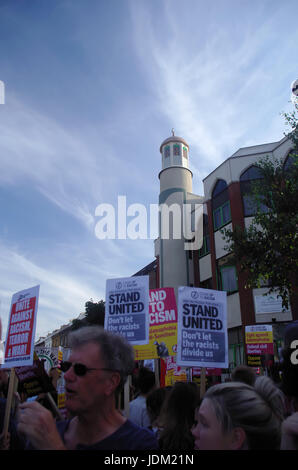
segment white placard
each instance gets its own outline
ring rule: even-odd
[[[139,345],[148,344],[149,340],[149,276],[134,276],[128,278],[110,279],[106,281],[105,328],[113,333],[122,335],[133,345]]]
[[[179,287],[178,292],[178,335],[177,358],[177,364],[182,366],[195,367],[203,367],[228,368],[228,347],[227,324],[227,305],[226,292],[192,287]]]

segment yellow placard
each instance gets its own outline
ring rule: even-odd
[[[246,332],[246,343],[249,344],[269,343],[273,343],[273,332],[271,331],[265,331],[261,332],[256,331],[252,332]]]
[[[57,403],[59,409],[61,409],[65,407],[65,399],[66,401],[65,393],[60,393],[62,394],[58,394],[58,398]]]
[[[176,372],[174,375],[174,382],[187,382],[187,376],[185,371],[183,370],[179,371],[181,372]]]
[[[173,370],[168,370],[165,377],[165,386],[172,386],[174,381],[174,370],[172,369]]]

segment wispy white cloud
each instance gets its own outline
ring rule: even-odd
[[[96,168],[96,157],[79,138],[72,133],[67,131],[52,119],[25,105],[15,98],[10,97],[9,102],[1,109],[0,124],[0,130],[2,137],[0,142],[1,162],[2,169],[0,177],[0,183],[13,185],[19,182],[27,182],[42,193],[55,204],[75,217],[89,227],[92,220],[89,208],[81,201],[85,200],[89,202],[101,193],[93,175]],[[82,170],[88,167],[88,171]]]
[[[54,204],[74,217],[87,228],[92,231],[95,223],[94,215],[95,207],[100,203],[114,199],[124,182],[129,187],[139,188],[144,187],[143,175],[139,162],[132,158],[124,158],[119,150],[121,146],[121,139],[115,140],[115,136],[103,137],[97,132],[96,137],[90,129],[88,133],[80,132],[24,104],[17,98],[10,95],[9,101],[0,111],[0,128],[1,138],[0,142],[1,164],[0,185],[14,185],[20,182],[27,182]],[[92,139],[88,140],[91,135]]]
[[[83,277],[68,273],[64,270],[46,267],[30,259],[30,255],[20,253],[16,246],[8,246],[0,243],[0,273],[1,283],[0,298],[1,302],[0,313],[4,325],[7,327],[8,317],[11,299],[12,295],[16,292],[35,285],[40,285],[40,295],[37,325],[37,330],[41,335],[51,330],[53,324],[59,326],[78,316],[84,309],[85,302],[92,298],[94,301],[99,300],[100,289],[96,290],[89,282],[84,282]]]
[[[40,297],[37,321],[37,337],[53,330],[53,325],[57,328],[79,315],[85,309],[85,303],[92,298],[94,302],[105,298],[105,287],[107,278],[129,277],[154,259],[152,240],[99,240],[94,237],[92,243],[88,239],[77,244],[55,243],[49,253],[38,250],[34,253],[22,249],[16,244],[0,242],[0,277],[1,281],[0,298],[0,316],[2,320],[4,332],[6,330],[11,299],[13,293],[35,285],[40,285]]]
[[[19,99],[10,95],[9,102],[0,111],[0,130],[2,137],[0,141],[1,164],[0,185],[12,189],[20,183],[33,189],[43,195],[57,207],[76,218],[87,229],[86,236],[75,241],[69,242],[67,222],[64,228],[68,242],[62,243],[60,239],[49,240],[36,221],[35,234],[37,241],[36,246],[26,247],[22,241],[17,239],[17,233],[11,237],[10,244],[0,242],[0,276],[2,280],[0,297],[1,303],[0,312],[5,324],[5,315],[8,315],[10,300],[13,293],[36,284],[41,285],[37,332],[43,334],[77,316],[84,308],[85,302],[92,297],[94,301],[105,298],[105,281],[110,277],[129,276],[153,257],[153,245],[150,240],[146,242],[126,240],[97,240],[94,231],[96,206],[103,202],[116,201],[118,192],[123,193],[123,183],[136,190],[146,185],[139,160],[124,158],[115,145],[115,135],[110,144],[109,139],[103,139],[91,129],[86,133],[77,133],[69,127],[25,104]],[[6,234],[7,239],[14,227],[9,227]],[[132,199],[128,203],[139,202]],[[45,238],[47,246],[45,250]]]
[[[246,145],[247,139],[254,139],[255,143],[269,139],[276,140],[282,137],[282,132],[277,132],[274,112],[278,114],[282,102],[279,87],[280,79],[285,81],[291,69],[294,74],[295,64],[289,58],[295,49],[294,42],[298,40],[297,29],[288,32],[281,37],[280,30],[280,21],[284,21],[282,8],[267,10],[261,5],[255,3],[250,12],[248,6],[229,3],[230,7],[227,12],[224,5],[219,13],[215,11],[221,6],[208,7],[200,2],[192,2],[178,12],[171,2],[165,2],[160,10],[158,20],[147,2],[131,3],[131,13],[135,48],[151,89],[156,95],[160,110],[174,127],[191,145],[192,164],[197,176],[201,179],[241,146]],[[214,17],[216,13],[220,16],[220,21]],[[279,52],[273,51],[276,45]],[[234,16],[234,25],[230,17]],[[283,97],[287,96],[284,89]],[[240,24],[239,16],[242,12]]]

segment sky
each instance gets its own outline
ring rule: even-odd
[[[96,208],[104,204],[111,204],[117,216],[118,196],[126,196],[127,206],[140,203],[147,208],[158,203],[159,187],[158,175],[161,168],[160,144],[171,135],[171,128],[188,142],[190,149],[190,168],[193,173],[193,193],[204,195],[202,179],[241,147],[277,141],[283,138],[286,127],[281,113],[291,111],[290,84],[298,78],[297,55],[298,34],[296,14],[297,0],[217,0],[210,2],[199,0],[15,0],[0,0],[0,79],[5,85],[5,101],[0,107],[0,314],[5,339],[12,294],[40,284],[36,337],[44,336],[72,320],[85,310],[85,302],[104,300],[106,280],[110,278],[129,277],[154,260],[154,242],[148,231],[148,239],[118,239],[116,230],[115,239],[99,239],[95,233],[99,217]]]

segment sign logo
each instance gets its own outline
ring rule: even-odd
[[[23,294],[18,297],[17,302],[18,302],[24,299],[30,295],[30,293],[26,293],[28,294]]]

